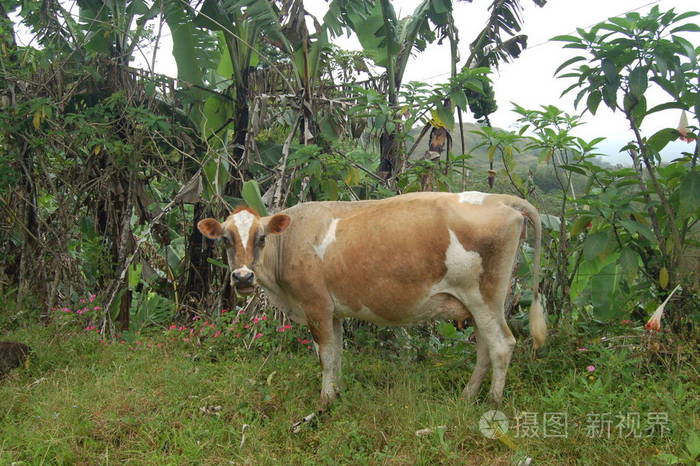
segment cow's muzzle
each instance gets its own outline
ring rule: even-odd
[[[232,273],[233,282],[236,287],[237,291],[242,294],[248,294],[252,293],[254,287],[255,277],[255,273],[246,267],[242,267],[242,268],[234,270]]]

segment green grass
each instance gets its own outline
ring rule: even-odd
[[[216,354],[211,348],[174,342],[161,335],[140,338],[141,344],[100,344],[97,334],[59,334],[54,327],[21,328],[3,338],[25,341],[35,349],[29,367],[15,370],[0,383],[0,464],[448,464],[515,464],[530,456],[536,464],[649,464],[660,451],[683,456],[683,444],[691,433],[700,430],[698,354],[675,342],[671,356],[645,350],[616,348],[612,343],[560,333],[551,337],[544,355],[535,361],[529,357],[527,342],[519,342],[510,371],[502,411],[511,419],[511,428],[502,441],[485,438],[478,430],[479,417],[493,406],[486,401],[470,404],[459,398],[475,360],[473,348],[460,359],[450,352],[415,359],[415,352],[347,349],[344,354],[344,392],[331,411],[293,435],[290,424],[315,410],[320,384],[319,366],[312,351],[290,348],[270,352],[234,350]],[[669,432],[662,436],[618,438],[613,423],[610,438],[589,438],[586,414],[639,412],[643,428],[648,412],[667,412]],[[559,439],[540,435],[526,439],[515,432],[513,421],[516,411],[536,412],[541,430],[543,413],[567,412],[568,436]],[[415,431],[444,425],[448,428],[417,438]],[[597,367],[591,375],[585,369],[589,364]],[[576,351],[584,344],[588,351]],[[652,341],[645,348],[660,344]]]

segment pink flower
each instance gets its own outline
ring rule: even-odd
[[[180,326],[178,329],[178,330],[183,331],[187,329],[185,326]]]
[[[60,310],[63,311],[61,312],[72,313],[72,310],[66,307],[64,307]]]
[[[292,329],[292,325],[291,324],[287,324],[282,327],[287,330]]]
[[[169,330],[175,330],[177,329],[177,325],[173,324],[169,326],[168,329]]]
[[[255,324],[256,324],[261,320],[257,317],[255,317],[251,319],[254,325]]]
[[[286,329],[283,327],[285,326],[277,328],[277,332],[280,332],[281,333],[285,331]]]
[[[262,321],[266,321],[268,319],[266,315],[263,315],[261,318]]]
[[[587,372],[589,372],[591,373],[595,371],[596,369],[597,368],[593,365],[590,365],[586,367]]]
[[[213,337],[215,338],[220,336],[221,335],[221,331],[219,330],[218,330],[214,333]]]
[[[631,325],[632,323],[632,321],[628,319],[624,319],[626,320],[622,320],[621,323],[623,325]]]
[[[221,314],[224,314],[228,312],[228,309],[222,309],[221,312]]]
[[[249,324],[245,324],[244,327],[245,329],[246,327],[246,329],[250,327],[250,325]]]
[[[301,344],[306,345],[311,343],[311,341],[312,340],[304,339],[300,341]]]
[[[254,339],[258,339],[262,337],[264,335],[261,333],[257,333],[254,337]]]
[[[100,306],[95,306],[94,305],[93,310],[97,311],[102,309],[102,307]]]
[[[245,312],[245,310],[243,309],[241,309],[238,311],[238,315],[244,314]]]
[[[193,316],[192,320],[195,321],[197,321],[200,317],[198,315],[194,315],[196,316]]]
[[[679,139],[688,143],[690,143],[696,139],[689,132],[690,128],[688,126],[688,121],[687,116],[685,111],[683,111],[679,122],[677,130],[680,134]]]
[[[579,352],[584,352],[589,350],[585,347],[579,347],[581,348],[577,348],[578,353]]]
[[[96,295],[95,294],[91,294],[88,299],[90,303],[94,302],[94,301],[96,297]]]

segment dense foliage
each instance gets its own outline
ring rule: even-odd
[[[575,135],[581,118],[547,104],[538,109],[515,108],[523,126],[516,132],[489,127],[488,116],[497,107],[489,73],[500,61],[518,58],[527,41],[520,33],[520,2],[493,1],[488,20],[461,67],[451,1],[424,0],[409,17],[398,18],[391,1],[332,0],[325,18],[313,18],[298,0],[258,0],[189,2],[84,0],[71,12],[60,2],[0,1],[1,60],[0,202],[4,213],[0,231],[2,325],[16,325],[28,316],[50,321],[63,309],[76,310],[88,295],[95,301],[74,319],[81,325],[110,335],[206,314],[215,319],[219,310],[243,305],[261,310],[266,304],[262,295],[247,303],[237,302],[218,252],[194,227],[203,216],[221,216],[243,200],[264,213],[307,200],[358,200],[420,190],[490,190],[516,193],[540,207],[547,232],[543,287],[551,320],[597,329],[600,323],[629,319],[640,325],[658,308],[675,331],[687,333],[698,320],[698,232],[700,176],[696,135],[700,108],[695,13],[662,12],[656,6],[647,14],[632,13],[556,39],[581,54],[564,62],[556,72],[575,80],[568,89],[585,111],[595,114],[601,103],[623,115],[630,123],[629,166],[602,165],[596,147],[603,137],[587,141]],[[444,43],[452,51],[450,79],[437,85],[403,81],[407,62],[432,42]],[[135,55],[150,51],[155,56],[166,25],[172,35],[177,80],[130,67]],[[648,115],[670,109],[685,112],[683,125],[647,135],[641,125]],[[350,53],[332,45],[332,38],[345,33],[356,34],[364,50]],[[688,150],[665,162],[659,155],[669,142],[679,138],[689,141]],[[515,312],[530,299],[516,281],[508,312]],[[648,109],[647,98],[654,87],[664,91],[668,100]],[[464,117],[469,114],[482,125],[465,135]],[[528,248],[517,277],[528,278]],[[17,34],[32,38],[27,46],[18,45]]]

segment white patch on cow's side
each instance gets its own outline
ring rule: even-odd
[[[315,251],[321,260],[324,258],[327,248],[335,241],[336,237],[336,231],[338,223],[340,219],[334,218],[331,222],[325,235],[323,239],[319,245],[313,245]]]
[[[448,229],[450,238],[450,242],[446,252],[445,263],[447,270],[444,280],[455,282],[473,282],[478,284],[478,280],[482,272],[482,259],[479,253],[472,251],[468,251],[464,248],[454,232]]]
[[[484,302],[480,290],[480,277],[483,272],[482,259],[481,255],[474,251],[467,251],[462,245],[453,230],[449,230],[450,242],[445,254],[446,273],[442,279],[432,287],[426,301],[440,293],[445,293],[453,296],[461,302],[469,310],[481,308]],[[433,318],[442,318],[437,315]]]
[[[467,203],[477,205],[483,205],[486,198],[490,194],[474,191],[463,192],[458,194],[460,203]]]
[[[233,216],[234,223],[240,235],[244,251],[245,251],[247,246],[251,228],[255,219],[255,215],[250,212],[246,210],[242,210]]]

